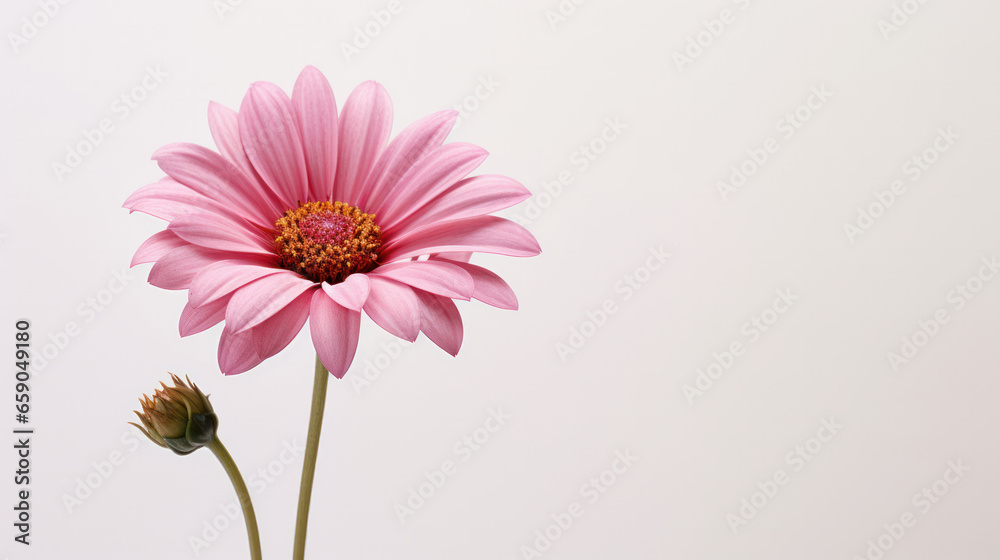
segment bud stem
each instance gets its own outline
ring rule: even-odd
[[[331,373],[323,366],[317,354],[315,369],[314,384],[306,447],[301,482],[294,540],[293,560],[304,560],[307,527],[313,481],[314,476],[326,399],[328,380]]]
[[[217,436],[206,445],[220,461],[231,481],[238,496],[243,512],[247,528],[252,560],[261,560],[261,550],[259,534],[255,514],[249,493],[243,478],[234,460]]]

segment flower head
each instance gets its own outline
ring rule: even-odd
[[[237,112],[214,103],[209,105],[209,125],[219,152],[189,143],[165,145],[152,156],[168,177],[135,191],[124,206],[169,221],[167,228],[151,237],[138,250],[131,264],[154,262],[148,281],[165,289],[188,289],[188,303],[180,315],[180,334],[188,337],[225,320],[218,351],[219,368],[228,375],[245,372],[286,347],[309,319],[312,341],[324,366],[337,377],[344,376],[356,352],[362,311],[387,332],[413,342],[420,332],[453,356],[461,346],[464,328],[454,300],[476,299],[500,308],[517,309],[517,300],[509,286],[493,272],[467,262],[474,252],[523,257],[540,253],[536,239],[519,224],[489,214],[525,200],[531,195],[518,181],[497,174],[467,177],[487,156],[486,150],[468,143],[443,143],[458,114],[444,110],[412,123],[389,142],[393,108],[384,87],[372,81],[357,86],[339,113],[330,85],[317,69],[307,66],[298,77],[290,97],[274,84],[259,81],[251,86]]]
[[[129,423],[140,429],[151,441],[180,455],[188,454],[212,441],[218,427],[218,420],[206,395],[188,379],[187,383],[171,373],[174,386],[169,387],[161,382],[161,389],[157,389],[152,397],[145,395],[140,400],[142,412],[135,411],[143,425]]]

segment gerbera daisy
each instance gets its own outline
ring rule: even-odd
[[[466,261],[473,252],[525,257],[541,252],[532,234],[514,222],[488,214],[524,201],[530,194],[518,181],[499,175],[466,176],[484,161],[488,152],[471,143],[443,143],[458,114],[454,111],[441,111],[413,123],[389,142],[393,106],[384,88],[375,82],[364,82],[351,93],[339,115],[331,87],[319,70],[309,66],[300,73],[290,98],[276,85],[260,81],[249,87],[238,112],[211,102],[208,121],[218,152],[190,143],[167,144],[152,156],[167,177],[136,191],[123,206],[169,221],[166,229],[152,236],[137,250],[131,265],[154,262],[148,282],[163,289],[188,290],[188,302],[180,315],[180,336],[190,336],[225,320],[217,357],[223,374],[243,373],[287,347],[309,318],[311,337],[321,364],[339,379],[347,372],[356,351],[362,310],[385,331],[412,342],[420,332],[450,354],[458,353],[464,330],[454,299],[475,299],[500,308],[516,309],[518,303],[510,287],[496,274]]]

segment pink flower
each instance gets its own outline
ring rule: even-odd
[[[486,158],[487,151],[468,143],[443,143],[458,113],[444,110],[413,123],[389,142],[393,106],[384,88],[375,82],[363,83],[352,92],[339,115],[330,85],[318,69],[306,67],[298,77],[290,99],[278,86],[264,81],[251,85],[238,112],[211,102],[208,125],[220,153],[189,143],[168,144],[152,156],[168,177],[137,190],[123,206],[169,221],[166,229],[152,236],[137,250],[131,265],[154,262],[148,282],[163,289],[188,289],[188,303],[182,311],[179,328],[182,337],[198,333],[225,320],[217,354],[220,368],[225,375],[245,372],[287,347],[309,318],[312,341],[323,365],[339,379],[347,372],[357,349],[362,309],[380,328],[412,342],[420,332],[453,356],[461,346],[464,326],[453,299],[475,299],[500,308],[517,309],[516,296],[498,275],[466,261],[474,251],[520,257],[539,255],[540,247],[529,232],[514,222],[488,214],[524,201],[531,194],[515,180],[497,175],[466,176]]]

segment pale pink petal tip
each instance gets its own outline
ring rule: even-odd
[[[421,310],[421,304],[413,289],[404,284],[374,275],[370,275],[372,285],[368,300],[364,306],[364,310],[375,323],[391,334],[410,342],[415,340],[420,330]]]
[[[442,349],[451,355],[456,356],[460,349],[463,337],[463,326],[461,316],[454,302],[449,298],[440,296],[419,290],[414,291],[421,302],[421,329],[429,339]]]
[[[188,245],[188,243],[169,230],[164,230],[155,234],[145,241],[136,251],[130,264],[130,268],[138,265],[157,261],[161,259],[168,253],[173,250],[183,246]]]
[[[352,363],[358,346],[360,329],[360,312],[343,307],[330,298],[321,290],[317,290],[312,297],[310,312],[310,328],[312,340],[320,361],[328,371],[338,379],[343,378]]]

